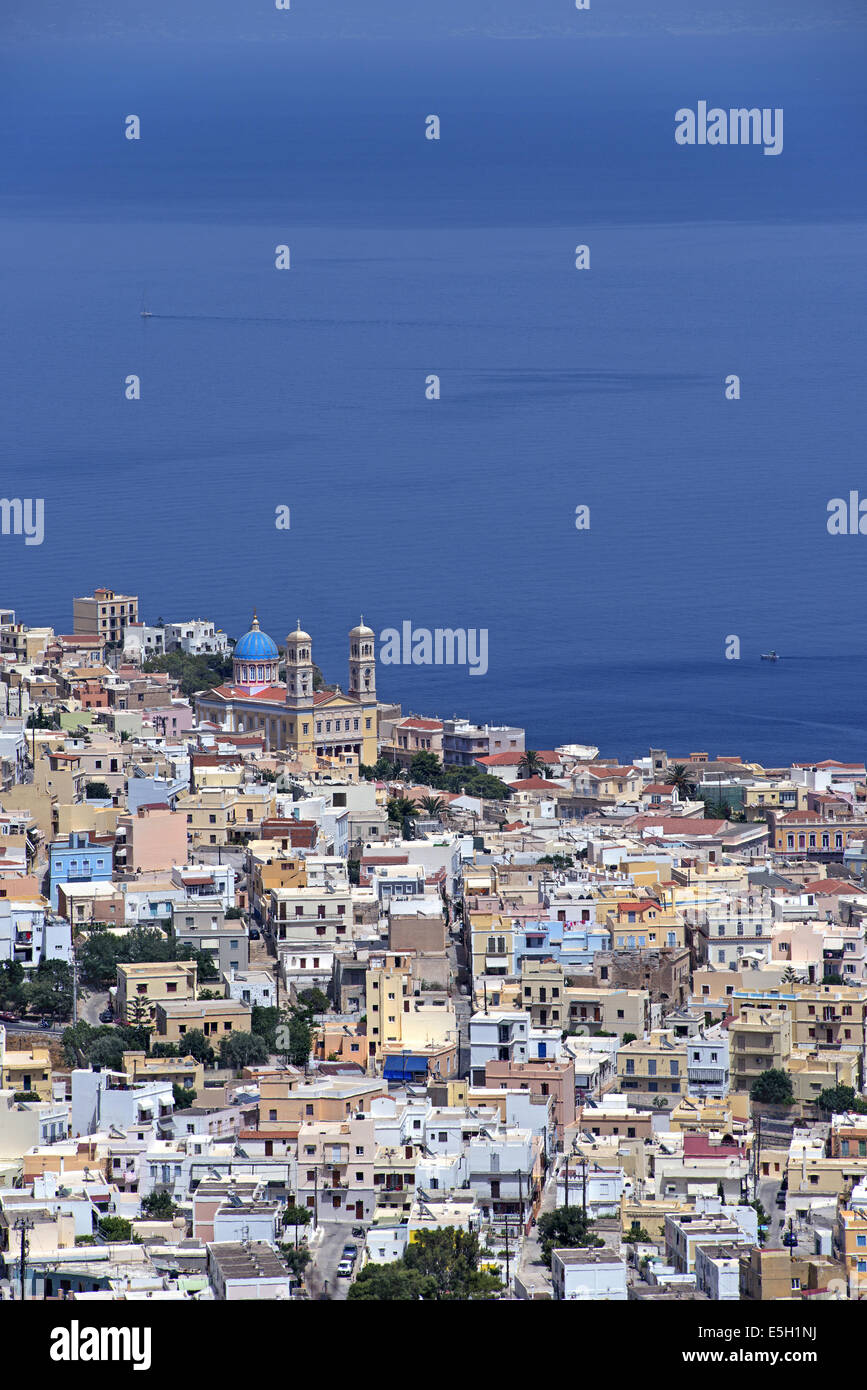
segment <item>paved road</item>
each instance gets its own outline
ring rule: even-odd
[[[760,1180],[757,1191],[757,1196],[770,1219],[765,1248],[770,1249],[782,1249],[781,1238],[783,1233],[785,1216],[784,1211],[776,1207],[776,1197],[780,1187],[780,1183],[776,1178]]]
[[[306,1281],[311,1297],[315,1299],[324,1297],[338,1301],[345,1301],[351,1279],[337,1278],[336,1269],[341,1258],[344,1244],[352,1243],[360,1247],[361,1240],[351,1236],[351,1222],[323,1222],[319,1223],[322,1234],[312,1249],[313,1258],[306,1272]],[[357,1257],[353,1273],[358,1273],[359,1261]]]
[[[78,1000],[78,1019],[84,1021],[99,1027],[99,1020],[98,1015],[108,1007],[109,996],[107,991],[88,993],[87,997]]]

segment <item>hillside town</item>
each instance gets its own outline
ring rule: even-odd
[[[679,1302],[860,1299],[867,1288],[867,767],[833,760],[763,768],[747,750],[649,749],[625,765],[589,743],[531,749],[523,728],[408,711],[377,696],[377,635],[362,619],[346,634],[346,674],[320,671],[301,621],[278,645],[255,616],[236,642],[209,620],[143,622],[138,597],[103,588],[73,600],[70,634],[0,611],[0,1300],[536,1300]]]

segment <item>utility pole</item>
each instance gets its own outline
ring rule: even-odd
[[[313,1226],[315,1231],[318,1226],[318,1164],[314,1164],[314,1215]]]
[[[569,1204],[569,1156],[567,1153],[565,1160],[565,1207],[568,1208]]]
[[[71,947],[72,953],[72,1023],[73,1027],[77,1024],[78,1018],[77,998],[78,990],[78,974],[77,957],[74,942]]]
[[[581,1158],[582,1176],[582,1210],[585,1223],[587,1215],[587,1161],[586,1156],[582,1154]]]
[[[34,1227],[33,1219],[27,1218],[21,1218],[14,1224],[14,1228],[20,1231],[20,1255],[19,1259],[21,1290],[21,1300],[25,1302],[26,1294],[25,1274],[26,1270],[26,1257],[29,1246],[26,1237],[26,1232]]]

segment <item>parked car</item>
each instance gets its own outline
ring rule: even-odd
[[[357,1253],[357,1247],[353,1244],[347,1244],[343,1246],[342,1257],[342,1261],[349,1260],[354,1263]]]
[[[353,1236],[362,1237],[365,1235],[365,1227],[356,1225],[351,1228],[351,1232]]]
[[[337,1267],[336,1273],[338,1278],[351,1278],[353,1270],[353,1261],[349,1259],[341,1259]]]
[[[259,930],[254,927],[249,927],[249,940],[258,940],[261,938],[261,934]]]
[[[113,1014],[111,1009],[106,1009],[99,1014],[99,1022],[105,1024],[109,1024],[113,1022]]]
[[[779,1208],[785,1208],[787,1199],[787,1190],[782,1188],[777,1192],[776,1199],[776,1206]]]
[[[798,1242],[798,1235],[793,1231],[788,1231],[782,1238],[782,1244],[787,1247],[791,1248],[797,1246]]]

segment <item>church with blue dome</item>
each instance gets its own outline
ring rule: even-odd
[[[233,654],[233,684],[251,690],[261,690],[278,682],[279,654],[277,646],[269,636],[261,631],[257,616],[254,612],[251,628],[236,644]]]
[[[267,751],[285,750],[297,755],[306,752],[325,758],[341,758],[353,753],[361,763],[374,764],[378,755],[375,634],[362,620],[349,632],[349,680],[346,692],[337,685],[315,692],[311,636],[298,625],[286,638],[284,658],[273,639],[262,631],[255,611],[250,628],[234,646],[232,682],[195,696],[197,722],[232,733],[262,732]]]

